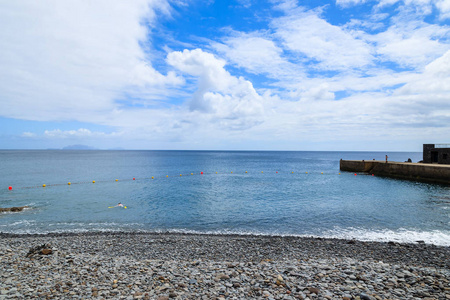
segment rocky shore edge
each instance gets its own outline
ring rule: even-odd
[[[51,299],[81,298],[108,299],[309,299],[450,299],[450,248],[420,243],[410,244],[370,242],[347,240],[300,237],[222,235],[124,232],[118,233],[96,232],[76,234],[19,235],[0,233],[0,299],[26,299],[30,298]]]

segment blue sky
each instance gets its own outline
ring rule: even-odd
[[[421,151],[423,143],[450,143],[450,0],[421,0],[253,1],[166,1],[162,0],[116,1],[55,1],[3,1],[0,6],[0,149],[46,149],[81,144],[100,149],[113,149],[308,150]]]

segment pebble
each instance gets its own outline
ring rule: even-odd
[[[134,233],[105,233],[30,235],[9,235],[0,233],[0,298],[28,298],[141,299],[156,299],[160,300],[179,299],[338,299],[358,300],[393,299],[450,299],[450,248],[423,244],[371,243],[355,241],[317,239],[311,238],[206,235]],[[51,245],[52,252],[26,257],[30,249],[43,244]]]

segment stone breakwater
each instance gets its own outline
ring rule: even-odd
[[[90,233],[84,234],[18,235],[0,234],[0,299],[27,299],[31,298],[78,299],[301,299],[450,299],[450,248],[420,244],[378,243],[343,240],[285,237],[129,233]]]

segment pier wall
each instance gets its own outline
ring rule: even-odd
[[[450,185],[450,165],[442,165],[418,163],[384,162],[386,161],[372,161],[340,160],[340,170],[352,172],[364,172],[376,175],[409,180],[429,182],[446,184]]]

